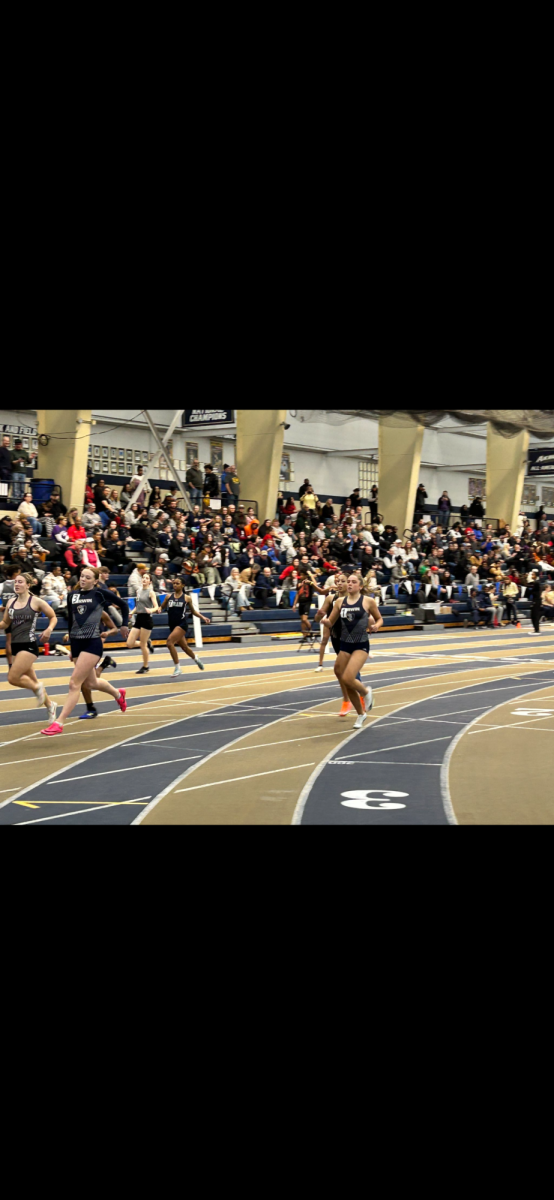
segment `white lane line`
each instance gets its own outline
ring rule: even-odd
[[[32,763],[65,756],[69,756],[81,753],[77,749],[76,751],[66,752],[55,754],[40,756],[33,758],[26,758],[22,760],[11,760],[5,763],[0,763],[0,769],[5,766],[10,765],[18,765],[22,763]]]
[[[143,797],[133,801],[113,802],[106,804],[102,804],[97,807],[89,808],[66,813],[62,813],[22,822],[14,822],[14,826],[22,826],[27,825],[71,817],[105,809],[109,807],[131,805],[148,801],[151,797]]]
[[[150,739],[135,743],[139,746],[144,745],[157,744],[171,740],[181,740],[185,738],[194,738],[204,736],[214,736],[221,732],[225,732],[234,731],[238,729],[250,729],[262,727],[262,723],[257,723],[236,727],[230,727],[225,729],[213,730],[207,730],[202,732],[186,735],[176,735],[160,739]]]
[[[285,767],[273,770],[246,775],[241,777],[237,777],[181,789],[177,789],[177,793],[187,792],[193,790],[199,790],[204,788],[225,785],[234,782],[247,780],[252,778],[274,774],[316,765],[313,763],[306,763],[293,766]]]
[[[60,780],[60,779],[50,781],[47,786],[54,786],[61,783],[73,783],[80,780],[96,777],[102,777],[118,773],[125,773],[139,769],[147,769],[151,767],[157,767],[177,762],[188,761],[194,758],[204,757],[200,754],[172,760],[164,760],[158,763],[151,763],[143,764],[90,774],[82,775]]]
[[[347,735],[345,734],[349,731],[343,728],[332,732],[316,735],[308,735],[307,737],[291,738],[260,744],[248,747],[238,747],[232,750],[225,750],[224,753],[231,753],[244,752],[281,744],[291,745],[297,742],[319,738],[332,736],[334,737]]]
[[[504,729],[515,729],[523,728],[523,725],[520,726],[516,725],[482,725],[479,729],[470,731],[473,734],[488,731]],[[531,725],[530,728],[526,725],[526,731],[532,731],[554,733],[554,730],[540,729],[536,726]],[[536,718],[539,719],[549,719],[547,718]]]
[[[396,760],[377,760],[377,765],[408,765],[412,766],[416,765],[436,767],[440,767],[442,763],[429,763],[407,762]],[[376,766],[376,760],[364,760],[362,759],[358,765],[364,765],[367,761],[367,765]],[[339,765],[343,763],[347,763],[351,760],[348,757],[343,760],[341,759],[332,760]]]
[[[424,739],[420,741],[385,747],[381,749],[359,752],[355,754],[348,755],[349,758],[360,757],[364,755],[381,753],[408,747],[435,742],[442,740],[449,740],[450,735],[446,735],[441,737],[429,739]],[[366,730],[371,727],[366,726]]]

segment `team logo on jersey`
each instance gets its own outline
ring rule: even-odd
[[[81,615],[83,615],[87,610],[85,605],[84,605],[79,604],[77,608],[77,612]]]

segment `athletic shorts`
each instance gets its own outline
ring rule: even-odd
[[[347,643],[341,641],[340,646],[340,651],[350,654],[355,651],[360,650],[367,654],[369,653],[370,646],[369,645],[369,639],[366,639],[359,644]]]
[[[298,602],[298,610],[300,616],[308,616],[311,606],[311,601],[306,600],[302,600]]]
[[[170,627],[170,634],[177,630],[188,639],[189,637],[189,631],[188,626],[186,623],[182,625],[178,624]]]
[[[334,650],[337,655],[339,654],[341,648],[340,637],[333,637],[333,633],[331,631],[330,641],[331,639],[332,646]]]
[[[25,642],[12,642],[12,654],[14,657],[20,652],[25,652],[33,654],[38,657],[39,651],[38,643],[27,641]]]
[[[76,659],[82,651],[96,656],[102,659],[104,652],[103,644],[100,637],[80,640],[76,639],[70,639],[70,644],[72,657]]]
[[[144,628],[148,630],[153,630],[153,620],[151,614],[143,613],[138,613],[135,618],[135,627],[139,629]]]

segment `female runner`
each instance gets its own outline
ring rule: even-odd
[[[51,720],[55,719],[57,709],[55,702],[48,697],[43,684],[38,681],[34,669],[35,660],[38,656],[38,641],[35,629],[37,617],[41,613],[48,617],[49,625],[40,635],[40,641],[47,643],[57,622],[56,613],[47,602],[32,594],[28,588],[33,578],[30,574],[17,574],[14,580],[15,597],[11,601],[0,624],[0,630],[10,626],[13,661],[8,673],[8,681],[12,686],[30,689],[35,694],[37,706],[45,705]]]
[[[350,700],[358,714],[354,728],[361,728],[367,718],[367,714],[373,706],[373,697],[371,689],[367,689],[357,678],[363,667],[369,654],[368,615],[372,618],[372,629],[376,630],[382,627],[383,619],[373,599],[362,594],[360,577],[353,572],[347,578],[347,596],[336,600],[330,617],[324,619],[323,624],[332,628],[340,617],[340,648],[335,667],[337,676],[346,689]],[[366,710],[362,702],[369,695],[369,700]]]
[[[151,583],[151,576],[145,573],[141,580],[141,586],[136,593],[135,624],[130,633],[126,644],[131,650],[136,645],[137,635],[140,635],[140,646],[144,665],[135,673],[139,674],[148,673],[149,669],[149,647],[151,650],[150,633],[153,628],[152,614],[159,611],[159,605]]]
[[[113,601],[113,594],[101,591],[97,586],[94,569],[83,566],[80,575],[80,585],[68,595],[68,621],[72,661],[76,663],[69,684],[69,692],[58,721],[54,721],[48,728],[41,730],[42,734],[50,736],[63,733],[63,725],[77,703],[82,685],[86,684],[91,689],[105,692],[115,699],[121,711],[125,713],[127,706],[124,689],[117,690],[105,680],[97,678],[95,669],[103,654],[103,647],[100,635],[100,626],[103,621],[115,628],[110,618],[105,611]]]
[[[209,625],[211,619],[205,616],[194,608],[193,598],[184,592],[182,580],[177,576],[173,584],[174,590],[172,595],[166,595],[162,603],[160,612],[167,609],[170,628],[170,633],[166,643],[175,665],[172,677],[179,677],[182,673],[177,652],[177,645],[195,662],[199,669],[204,670],[204,665],[200,659],[192,650],[188,644],[187,611],[187,605],[191,610],[192,614]]]

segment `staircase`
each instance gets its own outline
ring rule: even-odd
[[[227,616],[227,611],[217,598],[210,599],[206,588],[203,588],[200,596],[196,596],[199,610],[204,616],[208,616],[213,623],[222,624],[230,624],[232,628],[232,641],[248,640],[253,636],[260,637],[257,627],[253,623],[241,621],[240,616],[235,614]],[[204,632],[208,633],[209,627],[204,627]]]

